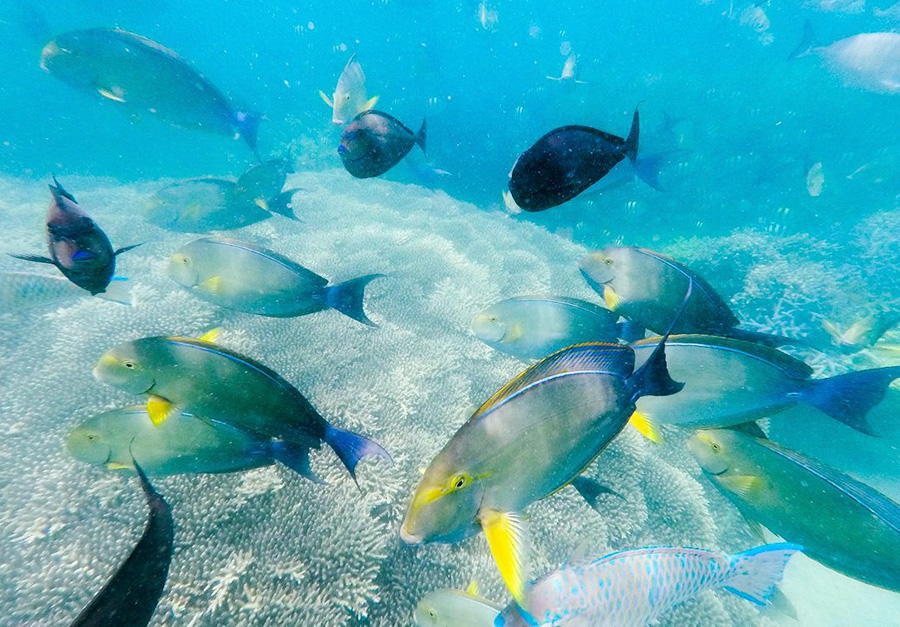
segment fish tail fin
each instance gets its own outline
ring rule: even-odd
[[[266,452],[270,458],[280,463],[313,482],[319,484],[326,484],[311,469],[310,464],[309,451],[308,447],[280,440],[273,440],[268,444]]]
[[[601,484],[594,479],[582,475],[577,477],[572,481],[572,485],[582,497],[591,507],[595,507],[597,502],[602,495],[609,495],[617,497],[623,500],[627,500],[623,496],[608,486]]]
[[[628,378],[628,384],[632,391],[632,400],[648,395],[657,396],[666,396],[676,394],[684,388],[684,383],[673,380],[668,371],[665,353],[665,345],[673,329],[680,319],[690,300],[693,290],[694,281],[690,278],[683,302],[671,323],[666,333],[660,340],[646,362]]]
[[[97,298],[129,306],[132,305],[132,301],[129,280],[124,277],[114,277],[104,291],[96,294]]]
[[[255,112],[245,111],[239,110],[234,113],[233,121],[238,134],[247,144],[256,155],[257,148],[257,140],[259,125],[262,120],[265,119],[263,115]]]
[[[767,605],[774,594],[775,586],[781,581],[786,564],[794,554],[803,550],[801,546],[789,543],[776,543],[762,546],[731,556],[731,576],[726,582],[725,589],[757,605]]]
[[[808,56],[817,45],[818,43],[816,35],[809,20],[804,21],[804,28],[802,38],[798,45],[789,56],[787,60],[792,60]]]
[[[635,175],[650,187],[661,192],[667,191],[662,185],[659,180],[660,173],[662,164],[667,157],[669,153],[659,153],[636,158],[633,162],[633,170]]]
[[[639,141],[639,112],[636,106],[633,116],[631,128],[623,146],[625,155],[633,164],[636,163]]]
[[[359,322],[373,327],[378,326],[366,316],[363,306],[366,286],[373,280],[385,276],[381,274],[369,274],[334,285],[326,287],[326,301],[328,306]]]
[[[857,371],[824,379],[810,381],[808,386],[802,393],[801,399],[833,418],[863,433],[874,435],[866,419],[867,413],[883,400],[887,389],[894,380],[900,378],[900,366]]]
[[[293,210],[293,197],[296,192],[300,191],[300,188],[291,188],[278,194],[270,199],[266,203],[266,210],[272,213],[277,214],[290,219],[298,220]]]
[[[392,464],[393,460],[387,452],[376,442],[353,432],[341,430],[331,425],[327,425],[324,439],[339,457],[352,477],[356,482],[356,467],[361,459],[368,456],[377,456]]]
[[[73,202],[77,202],[74,196],[66,190],[54,175],[53,178],[53,184],[48,186],[55,199],[58,201],[60,197],[67,199]]]
[[[426,147],[426,123],[427,121],[424,117],[420,128],[414,137],[414,142],[419,145],[423,153],[427,156]]]

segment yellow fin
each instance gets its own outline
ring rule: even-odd
[[[197,287],[201,290],[207,292],[214,293],[218,293],[221,286],[221,276],[215,275],[200,283]]]
[[[218,327],[210,330],[205,333],[198,338],[200,340],[209,343],[215,343],[222,329]]]
[[[159,426],[165,422],[170,416],[177,412],[174,405],[166,399],[155,395],[151,395],[148,400],[147,405],[147,412],[152,422],[155,426]]]
[[[629,424],[633,427],[641,434],[648,439],[657,444],[663,444],[665,440],[650,418],[635,410],[629,419]]]
[[[472,596],[479,596],[479,587],[476,579],[473,579],[470,583],[466,589],[466,593]]]
[[[334,105],[332,101],[323,91],[319,90],[318,92],[323,101],[330,107],[333,108]]]
[[[516,323],[512,327],[510,331],[504,339],[507,341],[514,341],[522,336],[522,328],[520,324]]]
[[[254,198],[254,204],[260,208],[264,210],[268,211],[269,209],[267,201],[263,198]]]
[[[608,285],[604,285],[603,294],[603,299],[607,307],[614,312],[621,302],[620,298],[612,287]]]
[[[98,93],[105,98],[118,102],[124,103],[125,101],[123,96],[115,93],[117,88],[113,87],[112,91],[100,88],[98,89]]]
[[[127,470],[125,469],[131,470],[135,468],[133,466],[117,462],[110,462],[106,464],[106,468],[110,470]]]
[[[490,549],[503,579],[515,599],[521,606],[524,602],[524,587],[527,580],[527,563],[528,543],[525,525],[520,515],[514,512],[499,512],[495,510],[489,510],[480,514],[479,520],[489,544]]]
[[[750,475],[726,475],[717,477],[717,480],[729,490],[737,494],[742,497],[746,497],[750,491],[759,487],[761,482],[759,477]]]
[[[362,111],[367,111],[373,109],[379,100],[379,96],[374,96],[368,100],[363,106]]]

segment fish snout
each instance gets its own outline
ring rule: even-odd
[[[422,543],[422,538],[410,533],[407,529],[404,523],[400,528],[400,536],[404,543],[411,546],[415,546]]]

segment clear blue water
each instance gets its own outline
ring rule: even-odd
[[[579,277],[577,263],[589,250],[615,244],[647,246],[687,263],[716,287],[748,328],[795,335],[826,346],[823,318],[846,326],[870,312],[900,304],[898,213],[900,151],[899,96],[858,89],[816,55],[788,61],[810,20],[822,45],[862,32],[892,32],[900,23],[890,0],[846,2],[516,2],[377,0],[360,3],[142,0],[134,2],[0,0],[0,69],[0,222],[4,253],[44,253],[46,185],[55,174],[118,246],[146,242],[120,259],[118,272],[130,278],[135,303],[127,308],[83,298],[0,314],[0,414],[0,555],[0,623],[15,625],[67,624],[91,598],[135,543],[147,513],[134,481],[72,460],[61,443],[79,420],[138,400],[93,380],[91,370],[102,352],[119,342],[159,334],[196,336],[221,325],[224,343],[273,367],[306,394],[330,421],[374,437],[394,455],[396,465],[362,464],[359,494],[329,450],[314,456],[314,467],[330,484],[316,487],[278,465],[237,474],[165,477],[154,483],[174,506],[177,546],[168,585],[152,624],[411,624],[414,604],[429,590],[480,581],[485,595],[504,605],[509,599],[481,537],[453,547],[405,547],[396,534],[419,474],[463,421],[468,407],[480,404],[523,367],[514,359],[487,349],[469,331],[470,317],[499,299],[532,292],[600,300]],[[129,117],[111,103],[72,88],[40,69],[41,49],[58,33],[92,27],[121,27],[173,48],[238,105],[263,114],[258,151],[265,159],[285,156],[296,166],[298,224],[278,217],[227,234],[280,252],[334,281],[379,271],[388,277],[371,288],[366,308],[381,327],[369,330],[333,312],[283,320],[225,311],[176,288],[167,275],[166,258],[194,237],[153,227],[143,218],[146,201],[166,183],[197,176],[236,177],[257,161],[243,141]],[[597,553],[657,544],[697,545],[733,553],[758,543],[729,504],[704,481],[677,432],[658,450],[629,432],[616,441],[594,469],[633,499],[597,515],[568,490],[530,508],[539,566],[554,569],[586,538]],[[665,154],[659,192],[636,180],[541,213],[506,215],[500,195],[516,157],[552,127],[583,123],[624,137],[639,102],[642,154]],[[412,129],[428,119],[428,159],[417,150],[379,180],[357,181],[343,170],[337,149],[341,134],[317,92],[330,93],[353,52],[365,68],[368,95]],[[897,391],[892,389],[870,418],[880,437],[868,438],[809,413],[771,421],[771,437],[896,495]],[[871,624],[900,624],[897,597],[800,559],[783,584],[802,624],[841,625],[865,615]],[[791,619],[758,612],[726,593],[708,593],[665,617],[666,624],[789,624]],[[822,375],[900,363],[894,352],[852,353],[788,348]],[[578,54],[578,86],[554,83],[570,51]],[[4,256],[0,271],[50,270]],[[825,181],[819,193],[809,173],[818,163]]]

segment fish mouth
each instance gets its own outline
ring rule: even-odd
[[[405,525],[401,525],[399,534],[404,543],[411,546],[414,546],[422,544],[422,538],[413,534],[409,533]]]

